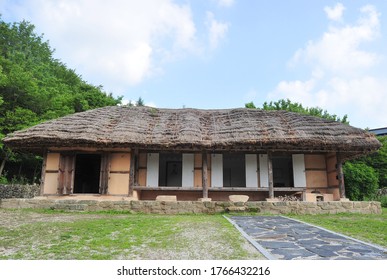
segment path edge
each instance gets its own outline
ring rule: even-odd
[[[231,223],[242,235],[245,238],[262,254],[269,260],[279,260],[274,256],[267,250],[257,242],[241,228],[231,219],[223,215],[223,217]]]

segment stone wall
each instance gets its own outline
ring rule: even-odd
[[[40,191],[40,186],[38,185],[21,185],[16,184],[12,185],[0,185],[0,199],[11,198],[32,198],[39,195]]]
[[[381,206],[380,202],[362,202],[358,201],[354,202],[341,202],[337,201],[331,202],[306,202],[298,201],[276,202],[237,202],[207,201],[203,202],[197,201],[126,201],[128,200],[117,201],[62,199],[54,199],[38,197],[33,199],[6,199],[0,200],[0,208],[9,208],[13,209],[18,208],[31,208],[76,211],[107,211],[111,210],[118,211],[127,211],[135,213],[176,214],[181,214],[204,213],[208,214],[234,212],[238,212],[270,214],[328,214],[345,213],[381,214]]]

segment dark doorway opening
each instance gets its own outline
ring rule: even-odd
[[[273,179],[274,187],[294,187],[293,166],[292,160],[292,156],[273,156],[272,160],[273,170]]]
[[[99,193],[100,174],[101,164],[101,155],[91,154],[77,154],[76,156],[74,184],[74,189],[73,193]]]
[[[246,187],[246,179],[245,158],[245,154],[233,153],[231,154],[223,154],[223,187]]]
[[[159,160],[159,186],[163,186],[182,187],[182,154],[165,153],[161,153]]]

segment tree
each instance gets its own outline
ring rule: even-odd
[[[354,162],[361,162],[373,168],[375,171],[378,177],[379,184],[379,188],[387,188],[387,136],[378,136],[377,139],[381,142],[382,146],[377,152],[371,154],[353,161]]]
[[[281,110],[299,113],[301,114],[310,115],[330,120],[338,121],[349,125],[347,114],[342,119],[336,115],[332,115],[327,112],[327,110],[324,110],[318,107],[304,107],[299,103],[290,101],[289,99],[281,99],[275,102],[271,101],[270,103],[264,102],[261,108],[255,106],[253,102],[246,103],[245,106],[247,108],[254,108],[266,110]]]
[[[7,160],[10,161],[7,168],[8,176],[19,174],[22,166],[27,169],[27,165],[35,165],[36,157],[32,155],[13,153],[4,146],[2,140],[5,135],[19,129],[23,129],[47,120],[95,108],[120,104],[122,97],[115,98],[112,94],[104,92],[102,86],[95,86],[86,82],[73,70],[67,68],[65,64],[58,60],[53,58],[54,51],[44,39],[43,36],[35,33],[35,27],[30,23],[25,21],[10,24],[3,21],[0,16],[0,152],[0,177]],[[32,180],[33,175],[28,177]]]

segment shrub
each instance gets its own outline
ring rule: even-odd
[[[383,195],[385,196],[378,197],[377,200],[381,202],[381,206],[387,208],[387,195]]]
[[[4,176],[0,176],[0,184],[7,184],[8,182],[7,178]]]
[[[343,167],[345,179],[346,195],[349,199],[354,200],[362,200],[375,199],[378,188],[378,175],[373,168],[369,166],[362,162],[356,162],[352,163],[348,161]]]

